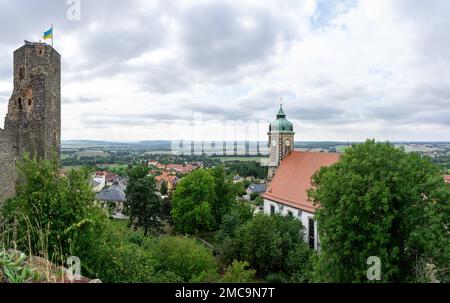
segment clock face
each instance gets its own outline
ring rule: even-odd
[[[288,145],[288,148],[291,144],[291,143],[288,139],[285,143],[287,147]]]

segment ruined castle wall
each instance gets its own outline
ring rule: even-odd
[[[5,119],[5,130],[0,129],[0,203],[15,194],[16,176],[15,169],[16,163],[26,153],[33,157],[50,159],[55,151],[58,158],[60,153],[61,123],[61,56],[48,44],[27,42],[14,52],[14,85],[12,94],[9,102],[7,115]]]
[[[0,203],[6,199],[14,196],[15,192],[16,177],[15,164],[15,158],[13,154],[12,146],[8,136],[4,130],[0,129]]]
[[[60,150],[61,116],[60,108],[61,100],[61,57],[50,45],[35,43],[25,45],[14,52],[14,89],[9,103],[8,112],[5,122],[5,129],[12,138],[16,154],[20,158],[25,153],[42,158],[50,158],[55,148],[58,155]]]

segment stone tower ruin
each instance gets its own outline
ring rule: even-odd
[[[49,45],[42,43],[25,42],[25,44],[14,52],[14,88],[9,102],[7,115],[5,121],[5,130],[0,129],[0,201],[10,197],[14,196],[16,184],[15,164],[26,152],[32,157],[50,159],[55,152],[58,157],[60,153],[61,123],[61,58],[58,52]]]

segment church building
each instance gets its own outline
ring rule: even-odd
[[[311,180],[314,174],[322,167],[330,166],[339,160],[340,155],[336,153],[308,152],[295,151],[294,131],[292,123],[286,119],[286,115],[283,110],[281,105],[275,121],[270,124],[268,136],[269,136],[270,152],[269,160],[268,185],[267,191],[263,194],[264,204],[264,212],[267,214],[279,214],[295,217],[300,220],[305,228],[305,241],[314,249],[319,250],[319,242],[316,222],[314,218],[316,207],[308,198],[307,190],[312,187]]]

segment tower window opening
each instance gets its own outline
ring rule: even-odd
[[[53,133],[53,146],[55,146],[56,148],[57,144],[57,134],[55,130]]]
[[[29,99],[28,101],[28,105],[31,106],[32,106],[32,99]]]
[[[17,102],[18,109],[21,111],[22,109],[22,101],[20,97]]]
[[[21,67],[19,69],[19,78],[20,80],[24,79],[24,69],[25,68]]]

